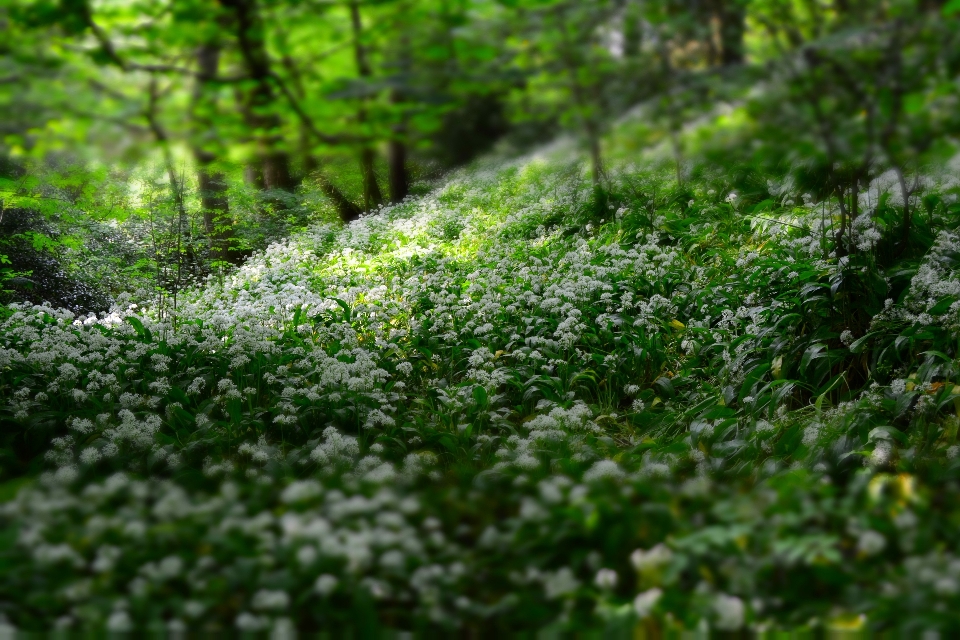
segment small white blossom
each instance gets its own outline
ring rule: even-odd
[[[664,543],[659,543],[649,550],[637,549],[631,554],[630,558],[631,562],[635,569],[642,572],[648,570],[658,568],[667,564],[672,560],[673,553]]]
[[[655,607],[662,597],[663,593],[661,589],[654,587],[637,595],[633,602],[633,607],[636,614],[640,619],[648,618]]]
[[[881,552],[886,546],[886,540],[884,536],[878,532],[873,530],[865,530],[860,535],[857,542],[857,550],[861,553],[867,556],[871,556]]]
[[[716,614],[716,628],[723,631],[734,631],[739,629],[744,625],[745,619],[745,606],[743,602],[739,597],[722,594],[718,594],[715,599],[713,607]]]
[[[613,569],[603,568],[598,571],[594,579],[594,584],[599,588],[605,590],[610,590],[616,587],[618,580],[618,575]]]

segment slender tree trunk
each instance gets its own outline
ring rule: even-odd
[[[257,158],[257,160],[249,163],[244,166],[243,174],[245,184],[258,190],[262,190],[266,189],[264,179],[263,170],[261,162]]]
[[[740,0],[721,0],[718,14],[720,30],[721,54],[721,64],[725,66],[738,65],[744,63],[744,42],[746,11]]]
[[[252,85],[248,93],[242,97],[241,109],[247,125],[252,129],[259,132],[257,142],[260,168],[262,172],[263,188],[290,191],[295,187],[289,153],[285,150],[281,128],[282,122],[275,110],[276,96],[272,83],[273,75],[266,49],[263,26],[256,0],[220,0],[221,4],[232,11],[239,50]]]
[[[290,155],[284,151],[264,149],[264,154],[262,160],[263,179],[265,188],[292,192],[297,186],[291,170],[291,162]]]
[[[354,203],[322,173],[321,164],[310,148],[310,133],[302,128],[301,133],[301,148],[303,167],[303,178],[315,180],[316,184],[333,205],[342,221],[347,222],[357,219],[362,213],[361,209]]]
[[[671,145],[673,151],[675,164],[675,174],[677,185],[682,187],[683,181],[683,142],[680,135],[682,122],[682,107],[674,98],[674,70],[670,58],[670,53],[666,42],[661,40],[660,53],[661,72],[666,83],[666,87],[662,94],[661,100],[665,103],[664,108],[666,115]]]
[[[314,136],[306,122],[301,122],[300,131],[300,153],[302,161],[301,179],[312,179],[333,205],[342,221],[347,222],[357,219],[362,213],[361,209],[354,203],[335,185],[322,172],[321,162],[313,151],[312,142]],[[298,99],[302,101],[306,98],[300,71],[292,58],[285,56],[282,61],[293,82],[293,89],[296,93]]]
[[[390,140],[388,150],[389,176],[390,198],[392,202],[401,202],[409,193],[409,180],[406,165],[406,146],[404,142],[396,138]]]
[[[407,119],[403,104],[406,98],[400,88],[395,87],[390,94],[391,106],[400,112],[398,122],[392,127],[392,135],[388,145],[388,171],[390,198],[392,202],[400,202],[409,194],[409,178],[406,165],[407,157],[406,141],[407,129]],[[401,36],[399,58],[400,62],[399,71],[400,82],[407,83],[411,71],[409,38],[405,34]]]
[[[214,127],[216,101],[209,97],[211,90],[210,85],[216,77],[219,65],[220,45],[216,42],[208,42],[198,47],[196,55],[198,71],[194,92],[191,113],[192,134],[191,147],[197,167],[197,178],[202,211],[204,229],[210,241],[211,253],[215,259],[239,262],[239,255],[231,250],[233,235],[233,223],[230,212],[226,178],[222,171],[215,168],[216,153],[209,149],[211,133],[215,137]]]
[[[323,173],[318,172],[315,174],[317,183],[321,190],[331,201],[334,205],[343,221],[348,222],[358,219],[362,213],[361,209],[344,195]]]
[[[591,165],[591,175],[594,187],[601,187],[603,175],[599,128],[596,115],[591,112],[591,105],[588,98],[589,88],[584,86],[581,82],[580,70],[583,62],[575,52],[575,43],[571,42],[570,35],[567,28],[568,17],[562,7],[558,7],[555,13],[556,23],[561,33],[562,39],[561,58],[566,71],[573,100],[576,106],[580,122],[587,140]]]
[[[639,0],[629,0],[624,10],[622,31],[623,39],[623,49],[624,57],[628,59],[632,59],[638,56],[641,50],[643,34],[641,28],[641,6]]]
[[[166,311],[163,307],[163,292],[169,285],[173,303],[174,324],[176,324],[177,296],[182,283],[184,260],[184,229],[187,225],[182,176],[177,173],[169,143],[169,138],[158,117],[157,111],[160,95],[155,74],[150,77],[148,107],[144,114],[150,128],[161,149],[173,199],[177,214],[175,226],[175,246],[162,247],[155,233],[153,237],[157,265],[158,307],[162,317],[166,317]],[[170,253],[174,253],[175,261],[173,267],[176,278],[164,277],[164,257],[168,260]],[[170,225],[172,233],[174,225]],[[190,245],[189,240],[185,244]]]
[[[383,197],[378,184],[375,169],[375,154],[374,149],[368,146],[364,146],[361,150],[360,157],[360,162],[363,180],[364,200],[364,209],[368,211],[382,204]]]
[[[367,211],[383,203],[383,197],[378,184],[375,171],[375,163],[376,155],[373,148],[365,143],[360,152],[360,159],[364,196],[364,207]],[[355,58],[359,76],[365,80],[370,78],[372,74],[361,39],[362,35],[362,24],[357,0],[351,0],[350,8]],[[362,98],[357,118],[362,127],[367,121],[366,98]]]

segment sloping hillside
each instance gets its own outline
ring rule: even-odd
[[[862,196],[864,215],[853,229],[855,252],[836,258],[833,206],[772,182],[751,195],[732,190],[731,176],[693,177],[678,188],[671,172],[627,154],[607,168],[608,189],[595,192],[563,146],[540,156],[479,165],[451,177],[432,192],[343,227],[318,227],[258,254],[229,277],[190,294],[174,319],[132,305],[103,317],[79,317],[47,307],[18,307],[0,328],[3,525],[0,604],[9,624],[21,629],[131,629],[371,632],[378,628],[496,632],[542,629],[639,629],[856,627],[868,624],[956,632],[960,584],[957,426],[960,413],[956,339],[960,310],[957,181],[927,178],[927,199],[905,250],[898,235],[902,204],[883,176]]]

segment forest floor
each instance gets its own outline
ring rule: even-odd
[[[668,152],[636,150],[612,139],[604,189],[594,189],[568,146],[508,161],[488,159],[448,177],[431,192],[344,226],[318,226],[256,254],[229,276],[185,295],[175,316],[133,305],[86,318],[46,307],[20,306],[0,326],[0,419],[3,435],[0,523],[0,613],[17,629],[129,630],[372,633],[385,627],[418,633],[600,630],[625,636],[669,630],[886,629],[910,635],[926,629],[957,633],[960,600],[957,328],[960,324],[960,247],[956,179],[928,177],[925,205],[915,211],[909,246],[901,246],[902,207],[887,175],[863,195],[866,214],[851,232],[849,255],[837,258],[833,207],[761,176],[745,183],[731,172],[691,173],[678,186]]]

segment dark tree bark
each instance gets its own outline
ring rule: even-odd
[[[599,125],[596,114],[591,113],[590,97],[593,97],[590,87],[584,85],[579,71],[585,63],[576,47],[583,44],[577,40],[578,33],[571,35],[567,25],[571,23],[565,5],[558,5],[553,12],[555,23],[561,34],[561,47],[558,56],[567,75],[570,91],[587,143],[591,167],[591,177],[595,188],[601,186],[604,176],[603,171]],[[581,24],[576,28],[582,28]]]
[[[643,42],[643,35],[641,27],[641,6],[638,0],[629,0],[624,10],[622,34],[623,34],[623,53],[626,58],[634,58],[640,54],[641,49]]]
[[[320,189],[333,205],[342,221],[349,222],[358,218],[363,211],[343,193],[321,170],[321,163],[313,151],[312,140],[317,137],[306,122],[301,121],[300,132],[300,151],[302,158],[302,178],[312,178]],[[293,59],[285,56],[282,61],[293,82],[293,88],[299,100],[304,100],[305,92],[300,71]]]
[[[244,182],[249,186],[259,190],[264,190],[265,188],[262,165],[259,161],[255,161],[244,166],[243,174],[244,176]]]
[[[358,218],[362,214],[362,210],[343,193],[321,170],[321,164],[311,151],[307,142],[307,137],[305,134],[302,139],[303,145],[303,174],[305,178],[312,178],[320,189],[333,205],[342,221],[349,222]]]
[[[262,160],[262,166],[264,185],[266,189],[273,189],[291,192],[296,188],[296,184],[291,167],[291,160],[290,156],[286,151],[280,150],[267,150]]]
[[[743,3],[739,0],[721,0],[718,13],[720,32],[721,54],[721,65],[726,66],[738,65],[744,63],[744,42],[746,11]]]
[[[402,106],[405,101],[405,95],[400,87],[407,83],[411,73],[411,66],[410,45],[408,36],[404,33],[401,37],[398,56],[399,62],[398,85],[391,91],[390,98],[392,106],[400,112],[399,120],[392,128],[392,133],[388,146],[388,177],[391,202],[397,203],[403,200],[409,193],[409,177],[406,166],[407,156],[406,140],[407,130],[407,120]]]
[[[393,203],[402,201],[409,193],[409,179],[406,166],[406,146],[404,142],[399,139],[395,138],[390,140],[388,150],[389,176],[390,198]],[[402,131],[396,133],[402,136]]]
[[[218,42],[208,42],[198,47],[196,55],[198,72],[196,78],[191,112],[192,130],[191,148],[197,167],[197,178],[205,232],[210,240],[211,252],[216,259],[238,263],[241,255],[232,250],[233,232],[233,222],[230,216],[229,200],[225,175],[214,167],[218,155],[210,149],[210,141],[206,139],[214,129],[214,118],[209,116],[215,111],[215,99],[210,99],[211,85],[215,80],[219,66],[220,46]]]
[[[363,211],[354,203],[350,200],[322,173],[317,173],[316,176],[317,183],[321,190],[331,201],[334,205],[343,221],[348,222],[358,219]]]
[[[383,197],[378,184],[375,171],[375,163],[376,155],[373,148],[368,144],[363,144],[360,153],[360,163],[363,182],[364,200],[364,207],[367,211],[383,203]],[[353,0],[350,3],[351,20],[353,32],[354,53],[359,76],[365,80],[370,78],[372,73],[361,38],[362,34],[362,26],[358,2]],[[362,126],[368,119],[365,98],[361,98],[360,106],[357,117],[358,121]]]
[[[289,153],[283,148],[284,141],[280,130],[282,122],[275,110],[277,96],[272,83],[273,75],[266,49],[263,26],[256,0],[220,0],[222,5],[231,11],[239,49],[246,72],[253,84],[252,88],[242,97],[241,108],[246,123],[253,130],[258,132],[257,144],[264,188],[292,191],[295,186]]]

